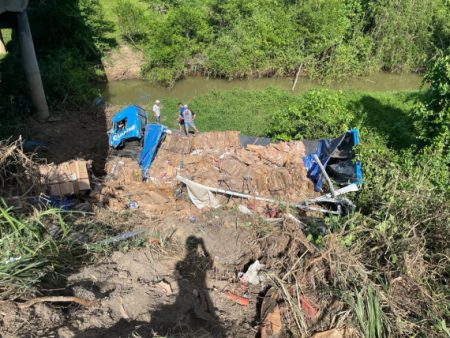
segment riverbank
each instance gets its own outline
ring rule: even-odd
[[[278,113],[282,112],[294,107],[299,107],[304,104],[303,97],[309,92],[297,94],[286,90],[274,88],[270,88],[263,90],[255,90],[247,91],[238,89],[227,91],[211,91],[206,94],[192,97],[188,100],[182,100],[183,103],[187,103],[196,114],[196,123],[198,128],[203,131],[226,130],[237,130],[245,134],[255,136],[266,136],[272,117]],[[411,109],[415,100],[421,95],[419,91],[383,92],[343,91],[320,90],[320,92],[336,95],[343,101],[343,105],[349,109],[353,117],[352,127],[358,125],[362,127],[379,129],[382,134],[389,135],[395,131],[397,135],[395,140],[403,139],[406,147],[413,136]],[[172,128],[177,128],[178,104],[179,98],[168,97],[170,98],[161,98],[162,106],[161,122]],[[137,102],[150,112],[153,101],[150,96]],[[125,104],[114,104],[110,109],[118,111]]]

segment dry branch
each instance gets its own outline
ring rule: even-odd
[[[72,302],[85,306],[91,306],[95,304],[95,302],[80,298],[76,297],[66,296],[50,296],[48,297],[43,297],[35,298],[23,303],[19,303],[18,306],[20,309],[24,309],[32,306],[35,304],[45,302]]]

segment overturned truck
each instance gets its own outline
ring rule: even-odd
[[[361,163],[356,159],[355,147],[359,142],[358,130],[352,129],[337,138],[308,141],[299,141],[272,143],[270,139],[245,136],[236,131],[199,133],[193,137],[186,137],[178,134],[159,124],[147,124],[144,129],[138,163],[127,162],[126,167],[140,166],[124,172],[121,182],[128,187],[127,195],[137,199],[146,193],[141,186],[144,179],[147,190],[160,191],[164,198],[171,198],[167,192],[186,187],[189,199],[198,208],[210,207],[215,208],[230,202],[231,197],[246,200],[248,204],[281,203],[306,211],[336,214],[347,213],[353,206],[350,200],[344,197],[347,193],[359,190],[362,183]],[[117,168],[117,160],[112,160],[109,167]],[[146,198],[147,203],[152,198]]]

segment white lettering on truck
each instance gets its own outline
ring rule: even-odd
[[[136,129],[136,125],[134,125],[122,131],[118,134],[113,135],[113,140],[116,141],[123,137],[126,134],[131,131],[132,131]]]

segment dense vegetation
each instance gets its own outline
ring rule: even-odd
[[[180,0],[165,1],[157,0],[117,0],[116,10],[121,36],[144,51],[145,57],[143,72],[149,79],[169,84],[187,73],[194,73],[231,78],[250,76],[293,75],[299,67],[310,76],[337,79],[345,76],[362,74],[371,70],[402,71],[419,71],[436,50],[448,47],[450,39],[449,10],[448,2],[441,0],[427,0],[423,1],[407,0],[396,1],[384,0],[371,1],[363,0],[314,0],[298,1],[276,0],[232,0],[228,1],[212,0],[202,1]]]
[[[316,130],[332,131],[336,134],[351,124],[357,125],[363,130],[364,140],[359,150],[359,157],[364,165],[365,187],[356,199],[359,211],[346,219],[334,219],[329,222],[341,238],[342,243],[360,257],[371,273],[370,283],[388,292],[390,298],[384,305],[383,326],[377,334],[367,335],[373,337],[389,336],[393,333],[399,336],[444,336],[450,333],[445,320],[449,313],[448,301],[449,289],[448,283],[449,271],[450,206],[448,202],[450,197],[450,153],[450,56],[440,56],[431,63],[424,79],[431,85],[427,93],[414,97],[409,110],[400,110],[389,105],[378,105],[379,111],[376,115],[370,109],[374,102],[374,97],[364,97],[358,102],[346,103],[339,100],[342,95],[333,93],[309,93],[305,102],[301,106],[288,109],[274,115],[269,132],[275,137],[284,139],[313,137]],[[402,298],[402,302],[409,302],[408,297],[401,296],[401,292],[414,292],[414,298],[409,312],[403,312],[394,306],[396,297]],[[363,322],[361,327],[362,331],[374,323]],[[359,112],[353,110],[361,104],[366,107]],[[398,277],[405,283],[399,290]],[[377,316],[381,324],[382,318]],[[341,112],[337,118],[337,111]]]
[[[92,101],[97,94],[96,83],[103,79],[103,74],[101,58],[105,50],[114,45],[114,41],[107,38],[107,34],[112,28],[111,24],[105,20],[102,8],[98,0],[66,0],[62,1],[52,0],[44,1],[30,0],[28,12],[34,42],[46,93],[50,108],[54,111],[59,111],[69,107],[80,106]],[[31,108],[28,87],[21,66],[20,49],[14,30],[7,44],[8,55],[0,57],[0,74],[1,78],[0,95],[0,111],[3,117],[10,117],[29,112]]]
[[[104,80],[102,57],[117,44],[130,43],[144,52],[143,76],[169,86],[185,74],[194,74],[231,78],[251,76],[294,75],[298,69],[310,76],[325,79],[334,79],[376,71],[421,71],[427,61],[439,51],[448,48],[450,40],[450,7],[446,0],[404,1],[385,0],[370,1],[364,0],[308,0],[304,1],[270,0],[191,1],[183,0],[51,0],[45,1],[31,0],[28,13],[47,97],[53,110],[79,107],[94,98],[98,81]],[[15,33],[9,39],[10,31],[2,30],[8,41],[6,57],[0,57],[0,71],[2,82],[0,89],[0,111],[5,112],[28,112],[31,108],[23,74],[16,71],[20,68],[20,55]]]

